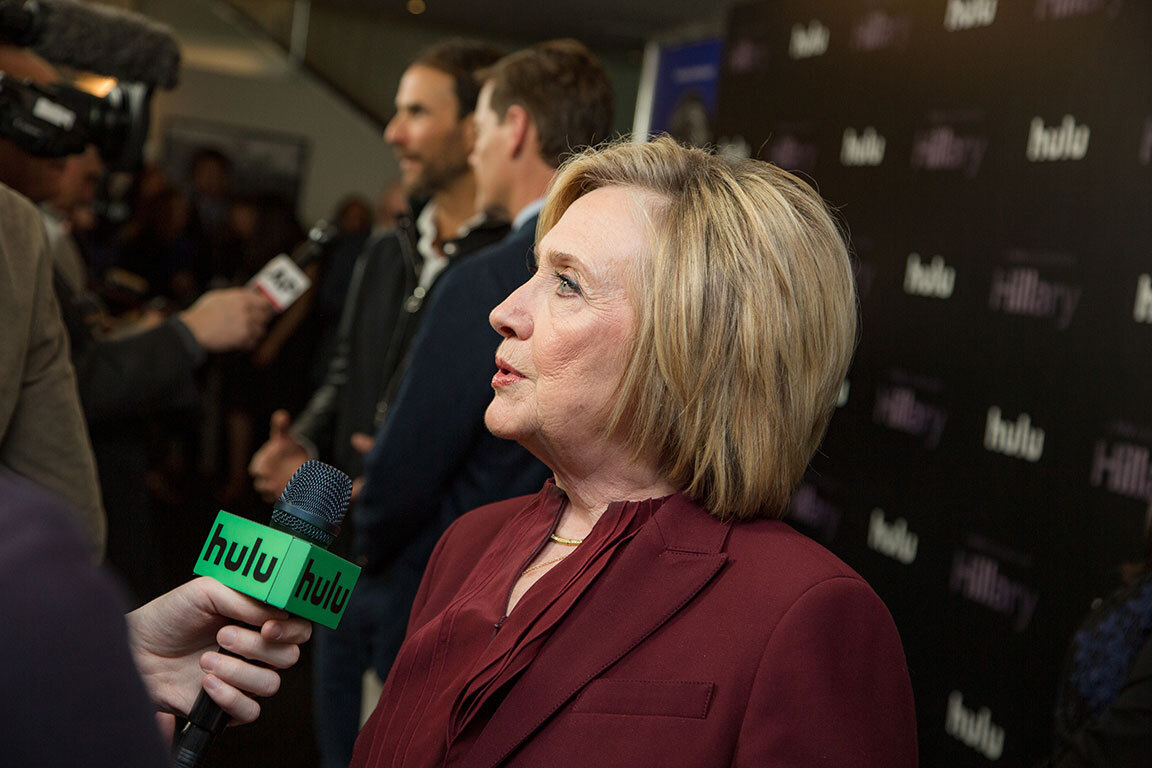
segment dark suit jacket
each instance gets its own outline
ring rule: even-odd
[[[205,355],[189,332],[176,325],[181,321],[172,318],[155,328],[115,340],[100,340],[95,337],[81,315],[79,307],[80,298],[57,271],[54,288],[69,337],[70,350],[85,416],[90,429],[97,433],[102,427],[116,434],[153,423],[162,414],[196,407],[199,398],[194,374]]]
[[[496,710],[460,768],[506,766],[740,766],[898,768],[917,765],[917,747],[913,699],[900,639],[885,605],[856,573],[823,548],[777,520],[724,525],[681,495],[670,498],[579,599]],[[413,609],[410,632],[444,609],[501,528],[527,501],[515,499],[476,510],[454,523],[437,545]]]

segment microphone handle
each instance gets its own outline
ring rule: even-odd
[[[188,722],[174,740],[173,747],[173,763],[180,768],[198,768],[201,764],[215,738],[223,731],[228,721],[228,716],[203,690],[199,695],[190,713]]]
[[[225,729],[231,717],[202,689],[188,715],[188,722],[175,736],[173,742],[173,761],[178,768],[199,768],[215,738]],[[217,648],[218,653],[236,658],[245,658],[240,655],[222,648]]]

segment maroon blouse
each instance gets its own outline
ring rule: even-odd
[[[466,754],[518,675],[530,665],[554,628],[589,585],[597,578],[618,548],[634,536],[665,499],[611,503],[581,545],[529,588],[509,615],[504,615],[512,589],[523,571],[546,544],[563,510],[565,495],[550,481],[493,539],[474,570],[467,577],[446,609],[422,626],[411,628],[388,677],[375,710],[359,735],[351,766],[420,768],[456,765]]]

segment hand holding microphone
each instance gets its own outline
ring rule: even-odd
[[[311,287],[311,281],[292,257],[282,254],[269,261],[244,287],[218,289],[204,293],[191,307],[180,314],[180,319],[188,328],[205,351],[214,353],[251,349],[260,341],[273,317],[290,306]]]
[[[129,638],[136,666],[152,699],[162,712],[187,715],[202,687],[235,722],[246,723],[257,719],[260,705],[248,694],[264,697],[274,694],[281,683],[276,669],[287,669],[299,659],[299,645],[311,637],[311,623],[236,592],[209,578],[199,578],[163,595],[127,615]],[[218,647],[244,658],[237,658],[216,653]],[[259,629],[235,626],[235,620]]]
[[[333,238],[328,229],[318,225],[292,255],[280,254],[272,259],[242,288],[223,289],[207,292],[179,317],[203,348],[209,352],[222,352],[251,349],[261,340],[273,316],[284,311],[311,288],[311,280],[301,268],[323,254]]]
[[[267,604],[331,628],[337,627],[361,569],[325,551],[340,530],[351,492],[351,481],[344,473],[318,461],[308,461],[297,470],[274,505],[270,527],[220,511],[196,562],[195,573],[211,576],[223,584]],[[199,695],[188,716],[188,723],[174,741],[173,761],[182,768],[198,767],[215,737],[222,731],[230,715],[209,689]],[[260,641],[273,639],[275,628],[264,624],[258,637],[233,628],[221,629],[221,644],[236,643],[254,650],[267,650]],[[246,670],[219,654],[206,654],[204,659],[234,678]],[[225,696],[225,705],[234,703]]]
[[[178,316],[206,352],[215,353],[250,349],[260,340],[275,312],[273,305],[259,293],[250,289],[237,287],[220,289],[206,292],[188,309]]]

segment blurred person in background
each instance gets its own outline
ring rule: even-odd
[[[607,140],[612,126],[612,86],[605,69],[588,49],[574,40],[560,40],[540,44],[507,56],[483,72],[476,113],[476,142],[469,160],[476,175],[478,207],[492,217],[512,220],[512,231],[502,242],[481,251],[444,277],[410,353],[411,363],[365,463],[365,483],[355,510],[356,557],[366,567],[358,587],[363,596],[353,612],[327,642],[350,645],[344,660],[359,657],[385,679],[400,646],[419,582],[437,539],[458,516],[484,504],[537,491],[552,472],[521,445],[493,436],[484,425],[484,412],[491,400],[492,361],[502,337],[486,322],[490,311],[523,282],[530,268],[537,221],[546,190],[562,160],[577,150]],[[338,679],[359,679],[364,669],[327,669],[315,680],[326,695],[317,702],[339,711]],[[346,723],[348,743],[354,743],[357,721],[349,710]],[[352,654],[353,645],[366,636],[373,638],[368,647]]]
[[[114,266],[143,279],[146,285],[142,298],[147,301],[171,304],[181,308],[189,306],[201,292],[201,283],[197,275],[198,252],[189,232],[190,203],[186,194],[175,186],[167,185],[153,195],[142,197],[132,217],[118,233]]]
[[[115,190],[106,190],[115,200],[101,201],[116,207],[116,217],[97,217],[96,226],[86,241],[89,278],[115,317],[129,322],[152,308],[142,308],[151,287],[143,279],[119,268],[120,246],[127,236],[126,231],[138,227],[137,217],[141,208],[172,186],[162,168],[154,163],[145,161],[143,167],[130,174],[123,175]]]
[[[1071,640],[1057,696],[1052,756],[1043,768],[1136,768],[1147,765],[1152,751],[1152,501],[1146,513],[1143,560],[1121,568],[1123,585],[1105,599],[1097,599]]]
[[[394,228],[399,220],[410,213],[410,204],[403,181],[388,184],[381,192],[376,202],[375,211],[375,230],[385,230]]]
[[[66,157],[57,193],[40,204],[50,241],[54,246],[53,258],[57,270],[75,293],[82,295],[88,291],[88,276],[87,263],[77,240],[95,227],[95,214],[92,207],[96,196],[97,187],[105,169],[96,148],[90,145],[83,153]]]
[[[201,287],[211,285],[215,276],[224,274],[220,262],[220,252],[229,234],[229,216],[232,199],[233,164],[228,156],[215,147],[205,146],[194,151],[189,161],[186,189],[190,207],[187,233],[195,254],[195,275]]]
[[[408,213],[408,202],[401,183],[387,186],[385,193],[397,199],[394,207],[381,205],[374,208],[358,195],[349,196],[337,206],[332,219],[337,230],[334,240],[324,251],[323,266],[315,292],[315,307],[312,321],[316,326],[318,337],[317,346],[307,379],[311,392],[322,384],[335,349],[339,321],[348,293],[357,259],[364,251],[370,236],[394,230],[398,217]],[[362,212],[349,215],[349,211],[359,211],[361,205],[367,206],[367,218]],[[366,220],[368,224],[367,229],[362,228]]]
[[[398,219],[396,228],[375,234],[356,262],[325,381],[293,422],[285,410],[272,415],[270,438],[253,457],[250,467],[256,489],[266,498],[275,499],[298,466],[312,456],[328,461],[355,478],[362,474],[362,455],[388,410],[408,358],[409,346],[442,274],[450,273],[456,263],[504,236],[508,227],[477,214],[475,180],[467,161],[474,142],[474,112],[478,87],[475,73],[498,60],[502,51],[484,42],[450,41],[425,50],[403,73],[395,98],[396,113],[385,130],[385,139],[395,149],[404,187],[411,198],[412,215]],[[347,764],[349,746],[342,712],[331,715],[324,706],[316,706],[317,736],[325,766]],[[322,676],[327,665],[366,664],[361,660],[343,658],[344,648],[333,648],[319,635],[316,644],[316,674]],[[360,682],[352,681],[340,696],[359,702]],[[347,610],[358,599],[354,591]]]
[[[375,216],[371,204],[364,197],[357,195],[353,195],[346,198],[338,205],[333,219],[333,223],[341,233],[353,235],[366,234],[371,231],[375,223]]]
[[[301,409],[311,393],[306,376],[299,374],[311,365],[318,338],[318,329],[313,320],[316,292],[310,289],[270,323],[266,335],[247,355],[222,358],[218,366],[221,379],[220,393],[223,427],[222,455],[218,457],[218,470],[221,478],[219,500],[226,506],[237,504],[252,492],[247,466],[256,445],[258,427],[261,431],[276,408]],[[229,207],[227,232],[219,249],[217,263],[220,274],[232,286],[245,286],[270,260],[283,253],[290,253],[306,237],[290,202],[273,195],[250,195],[234,197]],[[315,261],[303,267],[305,274],[316,284],[320,278],[321,262]]]

